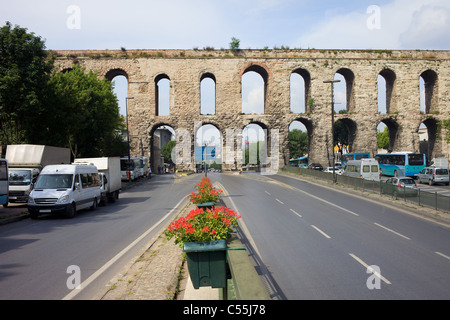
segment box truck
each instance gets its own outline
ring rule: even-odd
[[[119,198],[119,194],[121,190],[121,178],[120,157],[101,157],[99,158],[79,158],[75,159],[74,164],[78,164],[93,165],[97,167],[99,174],[101,185],[101,203],[105,204],[107,199],[109,202],[113,202]]]
[[[22,144],[20,145],[9,145],[7,146],[5,159],[8,161],[9,173],[9,202],[27,202],[29,194],[40,172],[46,165],[55,164],[70,164],[70,149],[43,145],[38,145]]]

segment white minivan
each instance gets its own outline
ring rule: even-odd
[[[39,214],[50,213],[61,213],[70,218],[73,217],[76,211],[87,208],[96,209],[101,197],[100,182],[97,167],[92,165],[84,165],[62,164],[60,165],[48,165],[43,168],[29,196],[28,203],[28,210],[32,218],[36,218]]]
[[[380,179],[379,164],[377,160],[370,158],[366,158],[359,160],[351,160],[346,163],[345,171],[343,175],[355,177],[370,180],[379,181]]]

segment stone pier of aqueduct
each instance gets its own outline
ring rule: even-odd
[[[128,116],[132,154],[151,156],[154,131],[161,125],[168,125],[181,134],[177,135],[177,144],[189,146],[176,151],[186,160],[178,169],[194,168],[194,140],[199,124],[213,124],[222,134],[224,170],[234,168],[237,155],[235,144],[240,135],[229,136],[230,130],[241,130],[252,122],[267,130],[268,152],[272,160],[277,160],[280,167],[286,165],[289,159],[288,142],[288,127],[295,120],[302,122],[308,130],[310,161],[330,165],[332,148],[331,109],[331,85],[323,82],[333,79],[336,73],[342,74],[346,81],[347,113],[335,115],[335,121],[341,120],[348,127],[351,150],[377,152],[376,129],[380,122],[386,123],[390,133],[390,151],[419,151],[419,125],[424,122],[428,130],[429,142],[426,153],[429,158],[436,156],[449,156],[448,144],[437,135],[440,122],[450,118],[450,51],[334,50],[240,50],[236,52],[225,50],[100,50],[96,51],[58,51],[56,63],[61,70],[70,69],[75,64],[79,64],[110,80],[120,74],[128,79],[128,95],[135,98],[128,101]],[[258,72],[264,81],[264,114],[246,114],[242,112],[241,82],[243,74],[250,71]],[[290,77],[293,72],[303,77],[305,85],[305,101],[309,101],[304,113],[295,113],[290,110]],[[200,112],[201,91],[200,84],[205,77],[213,79],[215,86],[215,115],[205,115]],[[170,79],[170,115],[158,115],[158,97],[157,84],[160,79]],[[377,78],[380,74],[386,80],[386,112],[380,113],[378,109],[378,89]],[[425,111],[420,110],[419,80],[421,76],[425,84]]]

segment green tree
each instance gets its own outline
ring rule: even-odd
[[[258,142],[253,142],[248,145],[248,146],[249,147],[244,149],[244,165],[252,164],[259,165],[260,165],[262,160],[259,156],[265,156],[266,151],[267,153],[265,141],[256,141]],[[254,163],[255,161],[256,159],[256,163]]]
[[[290,131],[288,137],[289,141],[289,146],[290,158],[298,158],[302,156],[307,152],[308,144],[308,136],[307,132],[304,132],[298,129],[294,129]]]
[[[389,131],[388,127],[385,127],[383,132],[377,132],[377,147],[380,149],[386,149],[386,151],[389,147],[390,140],[389,139]]]
[[[33,125],[35,121],[40,120],[29,116],[40,112],[45,105],[43,99],[45,95],[46,86],[53,66],[54,58],[45,48],[44,41],[33,33],[28,33],[27,29],[17,26],[13,26],[7,21],[6,25],[0,28],[0,140],[3,145],[15,143],[27,143],[30,135],[27,132],[28,127]]]
[[[230,50],[235,53],[239,50],[240,42],[240,40],[234,37],[232,37],[231,41],[229,45],[230,45]]]
[[[60,146],[66,146],[70,148],[74,157],[88,157],[117,155],[120,151],[123,155],[125,149],[119,132],[125,130],[122,116],[120,116],[117,98],[113,92],[112,83],[104,79],[99,79],[97,75],[91,71],[86,72],[85,68],[76,65],[70,72],[54,72],[48,84],[49,86],[46,109],[46,116],[41,116],[41,122],[35,126],[35,131],[32,140],[39,143]]]
[[[444,139],[445,142],[450,143],[450,119],[446,119],[441,122],[438,123],[437,132],[437,138],[442,139]]]
[[[175,147],[176,142],[173,140],[172,140],[162,147],[161,152],[165,159],[165,162],[169,163],[173,163],[171,156],[173,148]]]

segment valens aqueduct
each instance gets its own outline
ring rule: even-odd
[[[389,129],[391,151],[404,151],[419,152],[419,127],[421,123],[426,125],[429,138],[427,157],[442,156],[449,157],[449,146],[438,134],[439,122],[450,118],[450,51],[410,50],[241,50],[234,52],[227,50],[111,50],[79,51],[58,51],[56,63],[60,70],[70,69],[76,62],[110,80],[120,74],[128,79],[128,95],[135,98],[128,101],[128,118],[132,154],[151,156],[153,136],[156,129],[162,125],[168,125],[177,132],[177,155],[185,161],[179,161],[178,169],[191,169],[195,168],[193,146],[198,125],[212,124],[221,132],[223,144],[223,170],[235,168],[239,155],[236,149],[239,142],[239,132],[249,124],[254,123],[267,130],[268,153],[272,162],[283,167],[289,160],[288,135],[289,125],[296,120],[304,124],[309,133],[309,161],[331,165],[332,140],[331,107],[331,86],[323,81],[332,80],[337,72],[345,78],[346,87],[347,113],[335,114],[335,121],[341,120],[348,127],[351,150],[356,151],[377,152],[376,127],[382,121]],[[264,112],[260,114],[244,114],[242,110],[241,77],[250,70],[260,74],[264,82]],[[290,77],[293,72],[303,77],[305,88],[305,100],[310,102],[302,113],[295,113],[290,110]],[[215,86],[215,114],[200,114],[201,93],[200,84],[204,78],[213,79]],[[170,115],[158,115],[158,81],[162,79],[170,79]],[[378,90],[377,79],[380,74],[385,79],[386,112],[378,112]],[[419,78],[425,82],[425,110],[420,110]]]

